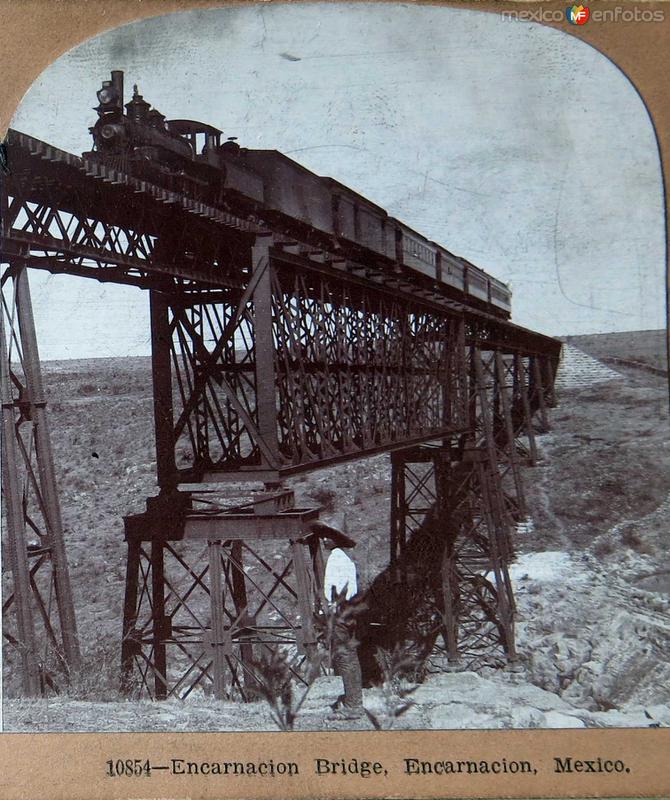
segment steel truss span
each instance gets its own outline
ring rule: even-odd
[[[274,481],[284,474],[452,433],[465,427],[463,359],[456,359],[463,323],[457,316],[431,311],[408,299],[282,262],[280,253],[276,260],[265,245],[254,247],[253,277],[237,301],[207,303],[180,295],[152,292],[152,317],[155,329],[163,332],[154,343],[156,393],[161,400],[160,450],[166,457],[160,468],[165,476],[176,475],[183,481],[215,480],[218,473],[242,473]]]
[[[210,518],[205,550],[192,540],[194,491],[205,483],[255,481],[275,489],[286,475],[384,451],[394,451],[390,567],[374,584],[393,590],[411,587],[420,552],[430,552],[437,571],[416,599],[415,615],[404,628],[379,625],[387,641],[412,640],[428,663],[442,658],[467,664],[514,658],[513,597],[506,571],[513,547],[512,526],[527,512],[520,468],[537,460],[536,436],[547,428],[561,343],[464,304],[406,275],[324,250],[304,231],[270,230],[245,214],[236,215],[61,151],[15,131],[7,139],[9,170],[0,193],[3,274],[3,487],[6,504],[11,586],[5,595],[5,638],[20,655],[25,693],[34,694],[64,682],[80,660],[27,277],[30,268],[137,286],[150,292],[153,390],[159,498],[126,528],[128,547],[123,664],[125,683],[156,697],[188,693],[200,685],[212,686],[217,696],[245,696],[252,652],[289,647],[309,662],[320,554],[301,543],[305,518],[282,509],[262,514],[262,547],[249,535],[228,531],[229,517]],[[283,554],[283,571],[263,571],[264,549],[271,538]],[[263,617],[274,595],[279,599],[282,634],[267,633],[274,623]],[[250,558],[259,570],[254,583],[244,568]]]

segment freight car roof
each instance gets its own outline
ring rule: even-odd
[[[304,166],[277,150],[273,149],[261,149],[240,147],[240,155],[243,159],[248,154],[271,155],[271,156],[287,163],[292,167],[314,178],[320,177]]]
[[[382,215],[387,217],[387,212],[380,206],[354,190],[331,177],[318,175],[303,165],[277,150],[246,148],[241,148],[240,153],[243,158],[246,153],[263,154],[269,154],[289,164],[292,168],[296,168],[303,173],[323,181],[349,194],[354,196]]]
[[[333,178],[324,176],[322,179],[333,187],[354,196],[361,201],[376,211],[381,215],[387,217],[388,213],[385,209],[354,190]]]

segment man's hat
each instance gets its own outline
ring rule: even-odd
[[[318,520],[311,524],[310,528],[313,534],[319,538],[329,539],[339,548],[352,548],[356,546],[356,542],[344,532],[325,522]]]

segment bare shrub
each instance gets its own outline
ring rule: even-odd
[[[80,396],[90,396],[98,393],[98,387],[94,384],[86,382],[79,385],[77,389],[77,394]]]
[[[332,511],[335,506],[335,501],[338,494],[332,489],[325,486],[318,486],[311,490],[311,495],[319,504],[324,511]]]
[[[642,538],[634,525],[630,524],[625,526],[621,532],[621,540],[623,544],[637,552],[649,554],[652,551],[650,547]]]
[[[108,394],[112,396],[118,396],[127,394],[129,390],[127,383],[123,382],[112,382],[107,389]]]
[[[117,701],[121,699],[119,676],[120,665],[118,647],[118,643],[115,641],[110,643],[102,642],[82,654],[82,664],[79,671],[71,675],[70,682],[64,689],[64,694],[74,700],[84,700],[102,702]]]
[[[268,705],[272,718],[281,731],[293,731],[297,717],[314,681],[320,672],[322,662],[325,654],[321,653],[312,659],[305,679],[306,685],[301,692],[296,692],[294,685],[294,673],[297,663],[294,659],[290,659],[286,653],[276,650],[269,655],[265,654],[251,664],[255,676],[256,692]]]
[[[421,665],[413,654],[401,645],[396,645],[392,651],[377,648],[376,656],[383,678],[382,687],[383,712],[380,717],[368,709],[364,709],[368,718],[376,730],[388,730],[392,728],[398,718],[405,714],[415,703],[410,699],[406,699],[419,687],[415,680],[421,669]]]
[[[593,548],[593,553],[597,556],[602,557],[610,555],[615,552],[615,546],[610,537],[600,537]]]
[[[300,661],[296,658],[291,658],[284,652],[274,651],[269,655],[264,653],[261,658],[253,661],[251,666],[255,677],[255,694],[267,703],[273,720],[281,730],[288,731],[293,730],[299,713],[315,680],[321,674],[323,665],[331,663],[339,641],[337,634],[337,626],[347,626],[352,624],[357,614],[363,610],[364,606],[346,602],[346,588],[339,593],[333,592],[332,604],[314,617],[315,629],[317,636],[316,650],[311,655],[307,672],[304,676],[305,687],[300,691],[296,691],[294,684]]]

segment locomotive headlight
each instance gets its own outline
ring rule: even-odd
[[[118,100],[118,94],[114,88],[115,87],[104,87],[97,92],[97,98],[101,105],[108,105],[116,103]]]
[[[114,139],[118,134],[117,126],[111,125],[104,125],[101,129],[100,133],[103,139],[108,140],[108,141]]]
[[[99,104],[96,109],[100,117],[106,116],[113,113],[122,113],[122,95],[118,87],[111,81],[105,81],[96,94]]]
[[[110,123],[100,126],[99,131],[99,136],[105,145],[122,145],[127,137],[123,125]]]

